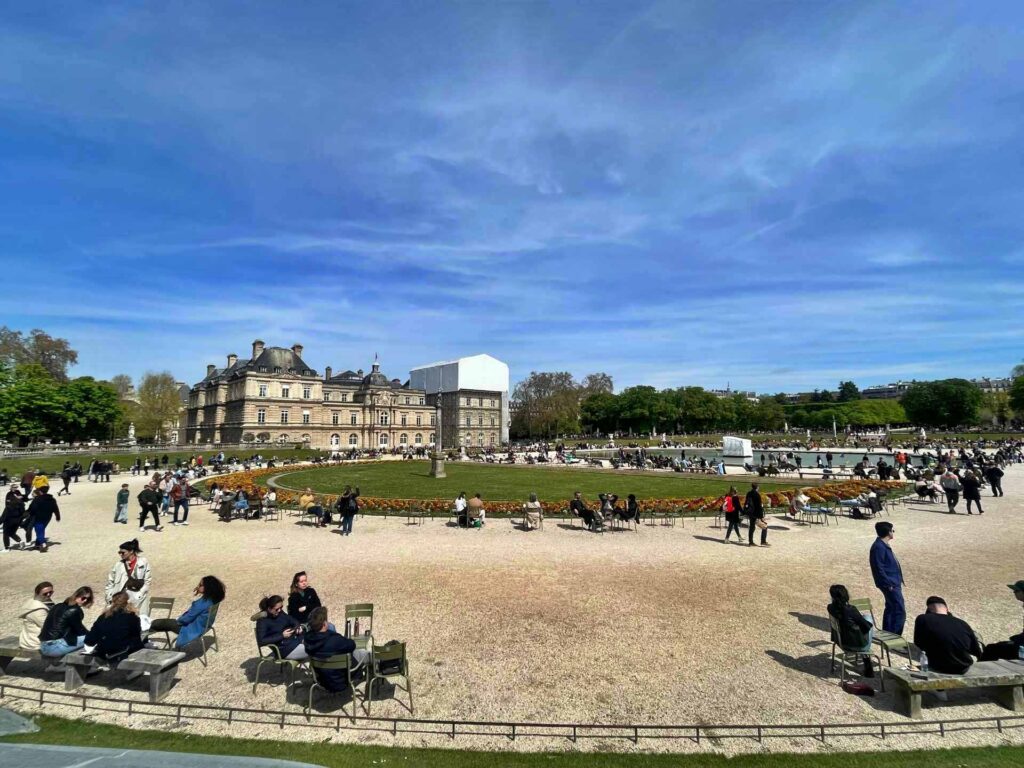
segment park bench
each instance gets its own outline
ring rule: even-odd
[[[107,660],[79,651],[64,656],[65,669],[65,691],[74,691],[83,685],[87,675],[94,671],[108,671],[116,669],[130,672],[129,680],[144,674],[149,675],[149,703],[157,703],[163,700],[170,690],[178,665],[186,656],[185,652],[165,650],[142,649],[120,660]]]
[[[30,660],[36,660],[41,658],[39,651],[27,650],[20,647],[18,636],[11,636],[0,639],[0,678],[4,675],[11,662],[16,658]]]
[[[1024,663],[1013,661],[1000,660],[976,662],[964,675],[950,675],[934,672],[923,673],[891,667],[882,669],[883,678],[888,678],[894,683],[900,708],[907,717],[921,719],[921,702],[923,693],[936,691],[993,688],[999,703],[1015,712],[1024,712]]]

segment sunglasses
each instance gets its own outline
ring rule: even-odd
[[[44,591],[40,594],[45,597],[50,597],[55,593],[51,590],[49,591]]]

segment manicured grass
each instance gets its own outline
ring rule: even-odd
[[[615,493],[624,500],[629,493],[635,493],[638,499],[655,498],[689,498],[723,495],[733,483],[744,494],[749,487],[749,482],[683,474],[625,473],[613,470],[592,470],[533,466],[487,465],[451,462],[446,465],[447,479],[429,477],[430,464],[425,461],[387,461],[367,464],[340,466],[294,472],[279,478],[278,485],[297,490],[309,487],[320,493],[339,494],[346,485],[358,486],[362,495],[371,497],[415,499],[454,498],[461,490],[470,495],[480,492],[485,501],[525,501],[532,491],[542,500],[567,502],[577,489],[590,501],[596,501],[597,493]],[[764,492],[792,486],[792,483],[775,481],[760,484]],[[805,479],[801,485],[816,484]]]
[[[60,454],[22,458],[0,458],[0,468],[5,468],[12,477],[18,477],[30,468],[42,468],[52,479],[59,475],[65,461],[73,463],[77,461],[83,465],[83,476],[93,458],[120,464],[123,471],[127,471],[136,458],[161,458],[166,454],[169,460],[168,466],[173,468],[175,461],[179,459],[186,460],[193,456],[201,455],[206,459],[219,452],[215,450],[183,450],[145,449],[135,453],[124,452],[114,453],[87,452],[70,454]],[[224,451],[226,456],[247,457],[257,453],[267,458],[275,456],[282,460],[287,459],[303,460],[322,454],[308,449],[277,448],[269,447],[228,450]]]
[[[49,744],[288,759],[333,768],[363,767],[375,764],[396,764],[419,768],[471,768],[499,766],[511,768],[640,768],[644,767],[671,768],[847,768],[852,765],[865,765],[874,768],[932,768],[936,766],[955,766],[959,768],[1012,768],[1024,764],[1024,747],[959,748],[928,751],[812,754],[752,754],[728,758],[716,755],[570,753],[564,752],[517,753],[343,745],[294,741],[276,741],[188,735],[168,731],[138,730],[40,715],[36,719],[41,732],[2,738],[0,743]]]

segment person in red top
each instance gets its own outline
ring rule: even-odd
[[[735,530],[738,542],[742,543],[742,536],[740,530],[740,517],[742,506],[741,500],[735,487],[731,486],[723,504],[723,510],[727,524],[727,530],[725,536],[724,541],[729,541],[731,532]]]

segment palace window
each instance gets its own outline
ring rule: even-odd
[[[307,386],[304,386],[302,391],[303,393],[302,397],[305,399],[311,399],[311,387]]]
[[[323,396],[324,401],[330,401],[331,399],[331,393],[326,391],[324,391]]]
[[[406,445],[408,442],[408,437],[406,433],[402,433],[400,436],[399,441],[400,441],[400,445]]]
[[[478,417],[478,426],[483,426],[483,417],[484,416],[480,415]]]
[[[400,417],[400,423],[403,427],[407,425],[407,415],[403,413]]]
[[[332,434],[330,440],[330,444],[332,448],[340,447],[340,436],[337,434]]]
[[[350,413],[350,424],[355,426],[358,422],[358,412],[352,411]]]
[[[496,426],[496,421],[495,417],[492,416],[490,419],[490,426],[492,427]]]
[[[466,415],[465,419],[465,423],[467,427],[471,426],[471,417]]]
[[[435,426],[436,418],[436,414],[431,413],[433,414],[430,414],[430,424],[431,426]]]
[[[421,422],[422,418],[420,414],[417,414],[415,418],[415,422],[416,426],[421,426]]]
[[[266,419],[267,411],[266,409],[257,409],[257,423],[262,424],[266,423]]]
[[[379,424],[386,427],[389,423],[389,414],[385,412],[379,413]]]
[[[434,443],[436,439],[435,437],[435,433],[430,433],[429,438],[430,443]]]
[[[290,386],[286,385],[282,385],[281,390],[281,398],[290,398]]]
[[[348,440],[348,444],[351,446],[357,446],[359,441],[358,434],[350,434]]]
[[[341,398],[341,402],[348,402],[348,394],[346,393],[341,393],[340,400]]]
[[[340,414],[337,412],[332,412],[332,424],[337,426],[340,422]]]
[[[424,405],[425,403],[425,399],[424,397],[420,397],[419,399],[419,403],[420,405]]]
[[[411,403],[411,398],[408,396],[406,396],[405,399],[405,404],[407,404],[407,405]]]
[[[419,446],[422,442],[422,434],[418,433],[414,435],[414,443]]]
[[[282,410],[280,416],[280,423],[285,424],[289,423],[289,412],[286,410]]]
[[[268,385],[265,383],[259,383],[259,397],[268,397]]]
[[[388,446],[388,436],[385,432],[379,435],[379,446]]]
[[[307,424],[311,423],[311,413],[307,410],[303,410],[302,414],[302,418],[303,424]]]

